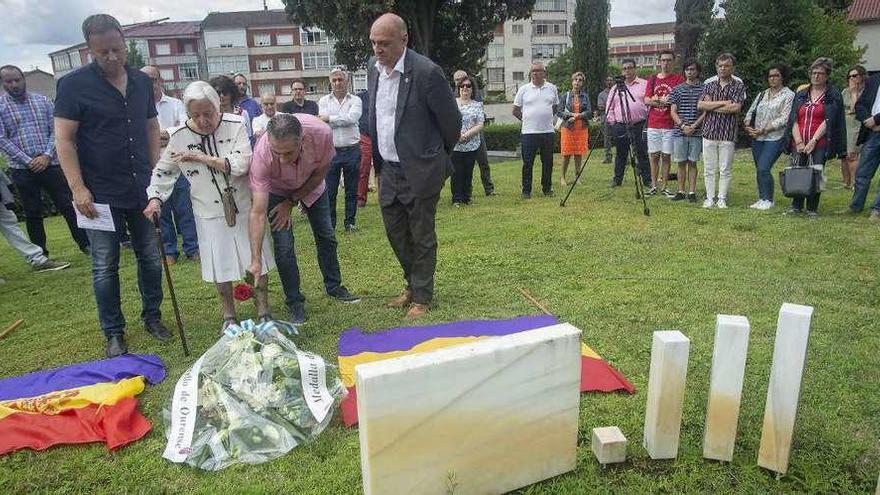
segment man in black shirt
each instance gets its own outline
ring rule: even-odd
[[[318,116],[319,111],[317,102],[305,99],[305,82],[301,79],[295,79],[291,84],[293,95],[293,100],[283,103],[280,108],[280,112],[289,114],[302,113]]]

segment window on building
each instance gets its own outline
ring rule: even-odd
[[[208,58],[208,70],[210,75],[228,75],[232,73],[245,73],[249,72],[248,65],[248,60],[247,56],[218,56]]]
[[[260,84],[259,89],[259,95],[269,94],[274,95],[275,95],[275,85],[272,83],[263,83],[265,84]]]
[[[195,54],[196,52],[194,43],[186,43],[182,45],[182,53],[185,54]]]
[[[326,69],[331,67],[335,62],[335,57],[333,52],[326,51],[324,52],[311,52],[303,53],[303,67],[305,70],[314,69]]]
[[[327,44],[329,40],[325,32],[316,28],[301,28],[300,33],[301,41],[301,45],[308,45]]]
[[[503,45],[499,44],[490,43],[487,47],[487,52],[486,56],[488,60],[503,60],[504,56],[504,49]]]
[[[309,83],[306,89],[307,94],[315,94],[317,91],[317,85],[313,83]]]
[[[273,71],[273,61],[270,59],[260,59],[262,60],[257,60],[256,65],[257,71]]]
[[[566,44],[532,44],[532,59],[553,59],[563,54],[566,48]]]
[[[533,36],[567,36],[567,21],[563,20],[555,21],[544,20],[546,21],[536,21],[532,24],[533,28]]]
[[[254,35],[254,46],[271,46],[271,33],[259,33]]]
[[[353,74],[352,88],[354,93],[367,89],[367,78],[366,74]]]
[[[566,0],[536,0],[533,10],[535,12],[566,12]]]
[[[513,71],[512,76],[514,81],[524,81],[524,72],[522,71]]]
[[[155,49],[156,56],[167,56],[171,54],[170,43],[156,43],[154,46],[154,51]]]
[[[487,68],[486,73],[487,82],[491,84],[492,83],[504,83],[504,68]]]
[[[284,34],[277,34],[276,39],[277,45],[286,46],[293,45],[293,34],[289,33]]]
[[[520,48],[516,48],[512,49],[512,57],[515,58],[520,58],[524,57],[524,49]]]
[[[179,64],[180,79],[184,81],[190,81],[199,79],[198,72],[198,68],[197,64]]]
[[[295,63],[293,58],[284,58],[278,60],[278,70],[295,70]]]
[[[165,81],[172,81],[176,80],[173,69],[161,69],[159,70],[160,74],[160,77]]]
[[[524,31],[523,26],[522,24],[513,24],[512,27],[512,34],[517,35],[522,35]]]
[[[281,85],[281,94],[287,96],[291,95],[292,93],[292,89],[290,83],[286,83]]]
[[[64,53],[59,55],[53,56],[53,63],[55,70],[67,70],[71,68],[70,59],[69,55],[66,53]]]

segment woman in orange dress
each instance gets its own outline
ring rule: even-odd
[[[556,116],[562,119],[560,142],[561,152],[563,157],[561,178],[560,182],[563,187],[567,186],[566,176],[571,157],[574,156],[575,162],[575,176],[581,171],[583,156],[587,154],[589,137],[588,122],[592,112],[589,96],[584,88],[584,82],[585,78],[583,72],[575,72],[572,76],[572,89],[559,98],[561,104]]]

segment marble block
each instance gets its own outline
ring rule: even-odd
[[[624,462],[626,459],[626,452],[627,440],[620,430],[617,426],[594,428],[592,431],[592,441],[591,446],[593,452],[600,464],[604,465],[614,463]]]
[[[760,445],[758,457],[758,465],[784,475],[787,471],[805,361],[813,307],[784,303],[780,309],[778,321]]]
[[[581,331],[570,324],[560,324],[433,351],[359,365],[355,367],[362,475],[365,494],[414,494],[426,495],[504,493],[575,469],[579,414],[580,359]]]
[[[749,320],[743,316],[717,315],[714,348],[704,438],[704,458],[728,461],[732,460],[737,432],[738,419],[750,331]]]
[[[655,331],[653,336],[644,431],[644,446],[652,459],[671,459],[677,456],[690,342],[680,331]]]

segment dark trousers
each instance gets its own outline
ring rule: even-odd
[[[494,185],[491,179],[491,171],[489,165],[486,142],[484,136],[480,133],[481,144],[477,151],[476,158],[477,163],[479,166],[480,177],[486,196],[494,192]]]
[[[77,226],[75,213],[72,204],[72,195],[60,166],[51,166],[41,172],[36,173],[26,169],[10,169],[11,179],[19,191],[26,220],[26,227],[30,241],[42,249],[44,255],[48,256],[43,216],[42,190],[46,190],[55,206],[65,219],[72,237],[82,251],[89,247],[89,243],[86,233]]]
[[[453,164],[453,174],[451,179],[452,193],[452,203],[469,203],[472,201],[473,175],[474,163],[477,159],[479,153],[479,149],[465,152],[454,151],[451,156]]]
[[[117,230],[124,219],[128,226],[133,250],[137,259],[137,280],[142,302],[141,318],[146,323],[155,322],[161,319],[160,306],[163,298],[162,285],[162,266],[155,228],[152,222],[145,218],[140,209],[120,209],[110,207]],[[93,288],[101,327],[106,336],[124,334],[126,323],[121,306],[119,269],[120,249],[118,233],[95,230],[86,230],[91,245]]]
[[[645,186],[650,186],[651,182],[646,139],[644,135],[645,120],[632,124],[629,132],[623,123],[615,123],[611,127],[616,145],[616,151],[614,173],[613,181],[617,184],[621,184],[630,158],[630,148],[633,143],[631,142],[634,137],[635,152],[637,160],[637,168]]]
[[[522,176],[522,194],[531,194],[532,186],[532,175],[534,162],[536,154],[540,153],[541,163],[541,179],[542,191],[546,194],[552,191],[552,182],[553,152],[555,133],[543,133],[539,134],[522,134],[522,157],[523,161]]]
[[[190,185],[188,180],[181,175],[176,182],[171,196],[162,204],[160,220],[162,237],[166,256],[178,257],[178,233],[183,237],[183,250],[186,256],[191,257],[199,255],[197,235],[190,194]]]
[[[328,293],[341,285],[341,276],[337,253],[337,243],[334,230],[331,225],[328,195],[326,191],[310,206],[303,205],[314,236],[319,267],[322,273],[325,289]],[[285,301],[289,309],[298,304],[303,304],[306,300],[300,289],[300,276],[294,244],[294,239],[292,226],[284,230],[271,232],[273,240],[275,260],[279,275],[285,295]],[[268,211],[286,199],[270,193]]]
[[[405,164],[386,162],[381,171],[380,204],[387,237],[402,268],[407,287],[411,289],[414,303],[427,304],[433,300],[434,278],[437,256],[437,238],[435,228],[435,218],[439,194],[425,198],[413,197],[402,168]]]
[[[610,162],[612,158],[612,149],[613,141],[611,132],[611,126],[604,120],[605,118],[604,113],[601,117],[603,122],[603,143],[605,155],[605,160]]]
[[[344,178],[345,197],[345,210],[344,226],[354,225],[357,209],[357,193],[361,156],[360,145],[354,145],[346,148],[336,148],[336,154],[329,167],[326,177],[326,187],[329,201],[331,225],[335,230],[336,224],[336,200],[341,174]]]

